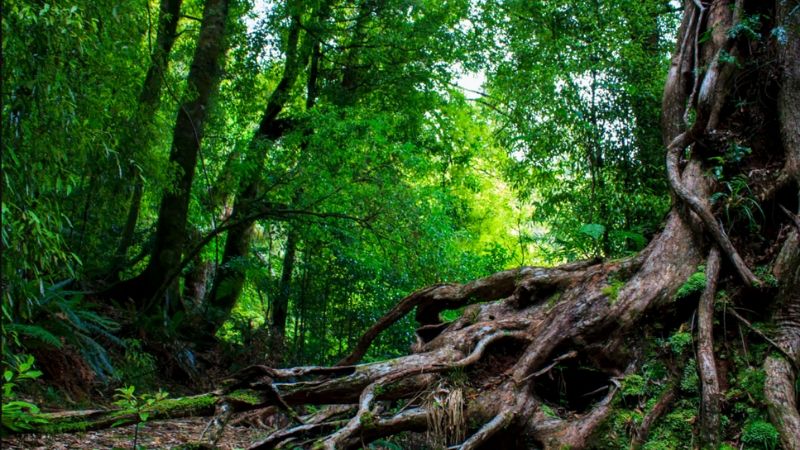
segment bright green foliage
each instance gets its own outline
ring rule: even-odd
[[[697,271],[690,276],[679,288],[675,295],[675,300],[683,299],[693,295],[701,293],[704,289],[706,284],[705,270],[705,266],[698,266]]]
[[[47,420],[40,416],[40,410],[38,406],[30,402],[18,399],[17,390],[18,386],[41,376],[41,372],[33,369],[34,358],[29,355],[25,357],[18,357],[14,365],[3,369],[2,392],[2,433],[9,432],[19,432],[33,429],[37,425],[46,424]]]
[[[154,394],[135,394],[135,386],[132,385],[116,389],[114,405],[126,410],[134,410],[138,416],[141,422],[146,422],[150,414],[149,410],[157,408],[160,403],[167,399],[169,394],[160,389]]]
[[[691,348],[693,341],[692,335],[690,333],[683,331],[678,331],[670,336],[668,339],[668,343],[673,353],[677,355],[682,355],[687,349]]]
[[[662,173],[662,146],[658,129],[660,97],[672,44],[667,37],[678,16],[660,1],[580,2],[556,1],[489,1],[481,4],[480,19],[488,25],[481,36],[487,43],[488,98],[478,100],[500,125],[499,141],[512,157],[507,166],[507,176],[518,189],[521,197],[535,207],[527,233],[529,239],[548,250],[549,259],[558,260],[600,255],[617,255],[640,249],[647,237],[655,231],[668,205]],[[656,68],[642,72],[641,67]]]
[[[779,435],[777,430],[771,423],[760,420],[748,422],[745,426],[742,432],[741,440],[745,445],[745,449],[756,449],[773,450],[778,448],[778,443]]]

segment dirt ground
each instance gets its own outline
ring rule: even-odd
[[[110,429],[79,433],[68,433],[48,435],[38,435],[34,434],[10,436],[2,439],[0,447],[6,450],[19,449],[133,449],[135,426],[131,425]],[[138,436],[137,448],[148,449],[169,449],[185,444],[197,441],[208,423],[209,418],[189,418],[147,422],[140,425]],[[269,432],[255,427],[227,426],[218,447],[223,450],[244,449]]]

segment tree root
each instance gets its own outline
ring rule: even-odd
[[[736,270],[743,282],[748,286],[757,286],[762,284],[747,266],[714,216],[708,206],[686,188],[680,178],[679,161],[680,155],[690,144],[689,132],[684,132],[672,141],[668,149],[667,156],[667,170],[669,182],[673,191],[702,221],[706,229],[725,254]]]
[[[700,298],[698,309],[697,357],[701,386],[701,414],[700,435],[704,445],[713,448],[718,447],[720,442],[720,390],[714,353],[713,328],[713,317],[716,288],[720,270],[720,253],[716,246],[710,251],[706,266],[706,286]]]
[[[776,341],[772,343],[781,350],[781,356],[771,355],[767,357],[764,366],[766,377],[764,390],[770,416],[780,434],[783,447],[790,450],[800,449],[800,442],[797,438],[800,434],[800,414],[798,410],[796,385],[800,364],[800,232],[795,231],[791,233],[776,261],[774,271],[782,280],[776,300],[777,306],[774,315],[774,321],[778,327]]]
[[[363,334],[350,354],[338,362],[335,366],[349,366],[358,362],[364,355],[373,341],[379,334],[409,313],[413,308],[417,306],[416,320],[424,326],[440,323],[439,313],[447,309],[454,309],[478,302],[486,302],[504,298],[516,293],[516,299],[521,305],[532,297],[537,290],[549,290],[553,292],[575,280],[580,278],[582,269],[589,267],[598,261],[583,261],[552,268],[525,267],[505,271],[461,285],[457,284],[443,284],[431,286],[415,292],[404,298],[394,307]]]

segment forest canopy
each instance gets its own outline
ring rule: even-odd
[[[216,416],[205,439],[216,445],[233,414],[269,409],[271,434],[252,448],[351,448],[377,440],[390,447],[624,448],[798,448],[797,369],[800,364],[798,238],[800,6],[795,2],[626,0],[581,2],[502,0],[82,0],[61,2],[5,0],[3,9],[2,355],[4,370],[3,432],[76,431],[38,407],[81,399],[114,409],[102,399],[118,394],[117,411],[143,401],[123,424],[179,415]],[[168,409],[155,390],[168,386],[209,399],[208,407]],[[234,387],[257,393],[255,403],[237,400]],[[83,428],[104,428],[114,423],[101,418]]]

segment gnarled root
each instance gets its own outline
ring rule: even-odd
[[[468,434],[455,433],[445,440],[462,448],[474,448],[513,437],[517,445],[540,445],[551,449],[566,443],[576,448],[585,446],[596,428],[609,415],[616,390],[616,379],[636,369],[642,327],[646,327],[653,312],[670,303],[674,293],[702,259],[692,228],[676,213],[672,213],[663,233],[637,258],[611,263],[587,262],[551,269],[529,268],[503,272],[466,285],[435,286],[408,296],[376,327],[380,328],[410,312],[410,303],[418,307],[417,316],[426,328],[410,355],[383,362],[327,368],[303,367],[289,369],[251,368],[241,374],[234,387],[254,390],[274,405],[285,403],[284,411],[301,404],[342,405],[336,414],[303,417],[299,425],[275,432],[251,448],[314,447],[333,449],[358,447],[380,437],[406,430],[423,431],[431,426],[435,406],[423,393],[435,386],[447,386],[452,394],[463,395],[463,402],[452,402]],[[579,359],[581,366],[592,366],[600,381],[585,393],[585,405],[559,418],[546,413],[540,388],[555,366]],[[474,302],[457,321],[442,324],[438,313],[444,309],[457,308]],[[626,282],[612,299],[606,288],[612,279]],[[614,337],[599,344],[596,338],[613,332]],[[358,359],[358,350],[348,360]],[[701,182],[693,188],[704,190]]]

